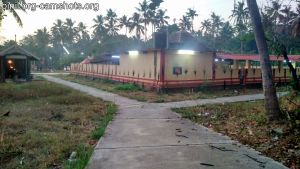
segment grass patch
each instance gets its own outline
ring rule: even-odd
[[[77,159],[74,161],[65,161],[64,166],[65,169],[84,169],[88,163],[91,155],[93,151],[93,148],[89,146],[86,146],[81,144],[79,145],[78,145],[76,149],[75,148]]]
[[[148,90],[144,90],[140,87],[136,85],[132,84],[123,84],[106,79],[94,79],[87,77],[72,75],[53,75],[66,80],[93,87],[106,91],[108,91],[123,96],[140,101],[145,102],[159,103],[166,102],[181,101],[186,100],[205,99],[232,96],[249,94],[262,93],[261,89],[231,89],[224,90],[220,89],[210,90],[207,88],[200,87],[194,90],[178,90],[170,91],[163,93],[157,93],[156,91]]]
[[[83,169],[86,165],[92,153],[94,147],[98,139],[102,136],[107,125],[112,118],[116,110],[116,106],[109,103],[57,84],[40,80],[27,83],[17,84],[10,82],[0,85],[0,157],[1,169],[22,168],[22,169],[41,168],[68,168]],[[71,162],[68,160],[72,152],[76,152],[76,160]],[[95,136],[96,131],[101,131],[99,135]],[[6,112],[10,112],[8,116],[3,116]]]
[[[138,86],[133,84],[119,84],[121,85],[117,85],[114,89],[114,90],[123,91],[140,91],[143,89]]]
[[[103,119],[102,117],[96,129],[92,131],[92,138],[95,139],[100,139],[103,135],[105,131],[106,127],[113,118],[117,109],[116,105],[112,104],[108,106],[106,111],[106,115]]]
[[[181,117],[187,118],[195,122],[205,126],[230,137],[235,140],[237,140],[243,144],[249,145],[253,148],[261,152],[265,155],[281,162],[291,168],[296,168],[300,166],[300,141],[299,130],[295,130],[288,120],[284,120],[280,122],[268,122],[264,108],[264,101],[252,101],[250,102],[244,102],[224,104],[208,105],[174,109],[172,109],[183,116]],[[291,112],[296,112],[299,110],[300,100],[300,94],[293,96],[292,102],[289,96],[280,99],[282,109]],[[296,119],[300,120],[299,115]],[[299,123],[297,128],[300,128]]]

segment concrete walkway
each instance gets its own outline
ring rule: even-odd
[[[119,110],[113,121],[108,126],[105,134],[100,140],[97,145],[87,168],[90,169],[199,169],[212,168],[223,169],[227,168],[234,169],[257,169],[261,168],[276,169],[286,168],[285,166],[269,158],[263,156],[258,152],[234,141],[229,138],[204,127],[196,124],[186,119],[183,119],[178,115],[170,110],[171,107],[185,107],[203,104],[207,104],[222,103],[263,99],[263,95],[259,94],[255,95],[228,97],[223,98],[167,103],[143,103],[83,85],[59,79],[51,76],[43,75],[43,77],[50,81],[68,86],[104,100],[111,101],[119,105]]]

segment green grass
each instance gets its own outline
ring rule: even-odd
[[[114,105],[112,104],[108,106],[106,112],[107,112],[105,117],[102,118],[99,123],[96,129],[92,131],[92,138],[95,139],[100,139],[103,135],[105,131],[106,127],[113,118],[115,114],[116,110],[117,112],[117,107]]]
[[[123,91],[141,91],[142,89],[142,88],[136,85],[132,84],[119,84],[121,85],[117,85],[114,89],[114,90]]]
[[[87,77],[72,75],[52,75],[69,81],[70,81],[89,86],[94,87],[106,91],[110,92],[133,99],[143,102],[151,102],[155,103],[170,102],[187,100],[204,99],[214,98],[219,97],[234,96],[239,95],[260,93],[263,91],[259,88],[249,89],[229,89],[225,90],[219,89],[209,89],[207,86],[203,87],[195,88],[195,90],[190,90],[186,89],[169,91],[163,93],[159,93],[154,90],[146,90],[136,85],[132,84],[123,84],[107,79],[94,79]]]
[[[66,87],[45,81],[33,81],[33,82],[17,84],[10,82],[0,85],[0,159],[1,169],[21,168],[26,169],[37,168],[41,169],[48,168],[70,168],[83,169],[86,165],[92,153],[94,147],[97,141],[103,134],[107,125],[112,118],[116,110],[116,106],[112,104],[84,94]],[[77,153],[76,159],[73,163],[68,161],[70,154],[74,151]],[[10,113],[8,117],[1,116],[10,110]]]
[[[74,161],[65,161],[64,166],[65,169],[84,169],[88,163],[90,158],[93,151],[93,148],[91,147],[80,144],[80,145],[77,146],[75,150],[76,152],[77,159]]]

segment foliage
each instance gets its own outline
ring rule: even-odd
[[[95,139],[100,139],[103,135],[105,131],[105,129],[106,127],[113,118],[117,110],[117,107],[115,105],[112,104],[108,105],[106,109],[106,113],[105,113],[106,115],[103,119],[102,117],[99,123],[99,126],[92,131],[92,138]]]
[[[134,84],[121,84],[123,85],[119,85],[115,87],[115,90],[124,91],[137,91],[142,90],[140,87]]]
[[[300,97],[299,92],[295,91],[292,91],[289,95],[284,97],[281,108],[284,116],[288,121],[289,122],[292,129],[293,130],[299,133],[300,133]]]

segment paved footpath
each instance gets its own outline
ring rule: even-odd
[[[210,99],[187,101],[168,103],[144,103],[133,100],[94,88],[63,80],[51,76],[43,75],[43,77],[50,81],[68,86],[96,97],[113,102],[120,106],[115,118],[108,126],[105,135],[100,139],[88,164],[88,169],[204,169],[208,168],[221,169],[257,169],[261,168],[272,169],[281,169],[286,167],[275,161],[262,155],[258,152],[237,142],[232,140],[228,137],[212,131],[202,126],[182,118],[177,114],[171,111],[170,108],[175,107],[186,107],[195,105],[221,103],[255,100],[264,98],[261,94]]]

